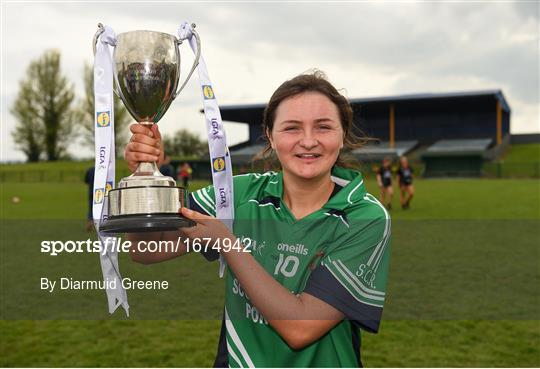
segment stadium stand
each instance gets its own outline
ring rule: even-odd
[[[406,155],[414,150],[414,148],[418,146],[419,141],[415,140],[410,140],[406,141],[394,141],[394,147],[391,147],[390,142],[383,142],[376,144],[371,143],[359,149],[353,150],[352,153],[358,160],[365,162],[377,162],[382,161],[383,158],[388,157],[393,160],[398,158],[399,156]]]
[[[449,176],[480,176],[482,173],[483,162],[488,154],[488,149],[492,143],[492,138],[486,139],[441,140],[439,140],[422,153],[422,158],[425,164],[424,173],[424,177]]]
[[[383,97],[350,99],[354,114],[354,123],[356,128],[367,136],[378,140],[379,144],[370,144],[352,153],[363,162],[372,163],[380,161],[384,156],[394,157],[405,154],[424,160],[426,166],[430,168],[425,174],[429,176],[438,173],[461,176],[481,174],[483,161],[496,159],[504,151],[504,147],[510,142],[510,108],[501,90],[460,92],[429,94],[413,94]],[[262,120],[265,104],[221,106],[221,114],[224,121],[242,122],[249,124],[249,140],[230,148],[233,161],[236,165],[248,162],[251,155],[257,153],[262,146]],[[474,170],[468,165],[471,158],[471,149],[480,150],[480,146],[484,152],[474,154],[475,162]],[[462,170],[459,170],[459,163],[468,163],[462,165]],[[489,142],[486,146],[479,142]],[[443,171],[445,165],[449,166]]]
[[[264,147],[264,145],[252,145],[241,148],[231,151],[231,159],[233,163],[240,165],[245,165],[249,163],[257,153],[259,153]]]

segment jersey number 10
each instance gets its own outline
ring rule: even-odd
[[[279,254],[279,259],[274,272],[274,275],[282,274],[286,277],[291,277],[295,275],[298,269],[300,261],[298,257],[294,255],[290,255],[286,256],[283,254]]]

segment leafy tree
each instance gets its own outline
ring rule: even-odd
[[[94,103],[94,94],[93,69],[89,64],[85,63],[83,72],[85,96],[79,101],[77,115],[79,123],[82,129],[83,142],[90,147],[94,148],[94,116],[95,112]],[[116,147],[123,148],[127,142],[129,131],[128,126],[133,120],[126,108],[118,97],[114,94],[114,111],[115,141]],[[119,155],[123,153],[123,149],[116,151]]]
[[[39,58],[31,62],[27,70],[26,78],[21,80],[19,94],[11,110],[12,114],[17,118],[18,123],[13,134],[14,141],[21,150],[26,154],[28,161],[38,161],[43,152],[48,160],[53,161],[65,155],[68,145],[73,139],[73,124],[74,112],[71,106],[74,99],[74,88],[62,74],[60,68],[60,53],[56,50],[48,50]]]
[[[34,107],[30,97],[31,93],[28,85],[21,84],[21,90],[17,99],[12,109],[12,113],[18,118],[18,124],[13,134],[14,141],[19,149],[25,154],[29,162],[38,162],[43,151],[43,144],[42,142],[43,130],[39,120],[38,114]]]
[[[172,156],[189,157],[203,157],[208,155],[208,143],[202,140],[195,134],[186,129],[182,129],[175,132],[172,136],[164,135],[163,142],[165,153]]]

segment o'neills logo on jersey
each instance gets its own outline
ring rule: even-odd
[[[276,248],[280,251],[285,251],[302,255],[307,255],[309,250],[309,249],[304,246],[303,244],[299,244],[291,245],[284,243],[279,243]]]
[[[219,123],[216,118],[211,118],[210,124],[211,126],[211,139],[214,140],[219,140],[223,138],[220,132],[219,128]]]
[[[227,198],[227,194],[224,188],[219,188],[218,191],[219,196],[220,200],[220,203],[218,204],[219,208],[222,208],[226,206],[228,201]]]

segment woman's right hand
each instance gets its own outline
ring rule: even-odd
[[[133,124],[129,127],[132,134],[129,142],[126,146],[124,152],[124,157],[128,164],[130,171],[134,172],[140,162],[156,162],[159,167],[163,161],[164,153],[161,136],[157,124],[153,124],[150,128],[141,124]]]

